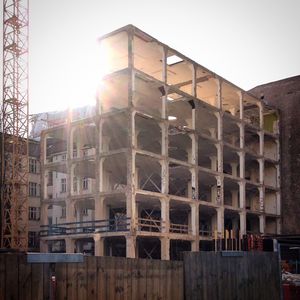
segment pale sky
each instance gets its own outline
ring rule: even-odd
[[[155,0],[122,0],[30,0],[30,113],[64,109],[70,105],[75,107],[94,103],[96,91],[100,80],[98,71],[99,50],[98,37],[125,25],[132,24],[214,72],[246,90],[261,84],[300,74],[300,0],[187,0],[183,1]]]

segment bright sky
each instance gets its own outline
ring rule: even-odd
[[[76,107],[94,103],[100,72],[98,68],[99,56],[99,47],[97,37],[128,24],[133,24],[149,34],[246,90],[261,84],[300,74],[300,0],[184,0],[186,1],[168,0],[30,0],[30,113],[64,109],[69,105]]]

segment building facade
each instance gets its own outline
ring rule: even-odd
[[[40,180],[41,176],[40,159],[40,142],[29,138],[29,145],[28,143],[29,151],[29,159],[28,194],[29,198],[28,215],[28,251],[39,251],[39,242],[40,220],[41,196],[41,191]]]
[[[300,76],[297,76],[269,83],[254,88],[250,92],[262,99],[267,104],[278,108],[280,115],[280,133],[281,156],[280,155],[282,175],[281,180],[282,206],[282,234],[300,234],[300,224],[299,220],[300,210],[300,186],[299,182],[300,174],[300,163],[299,156],[300,142],[299,138],[300,132],[299,116],[300,112]]]
[[[279,119],[277,111],[265,105],[262,101],[133,26],[129,25],[100,38],[103,67],[107,75],[101,80],[95,116],[72,122],[71,114],[66,123],[43,131],[41,137],[42,193],[42,212],[41,251],[89,252],[96,255],[115,255],[131,257],[175,259],[181,251],[195,251],[209,247],[213,240],[222,239],[228,232],[232,239],[240,240],[247,233],[264,234],[280,233],[280,218]]]

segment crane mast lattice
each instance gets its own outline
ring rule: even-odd
[[[28,116],[28,0],[3,0],[3,84],[2,117],[1,178],[1,247],[10,249],[27,250],[28,244],[28,127],[29,123]]]

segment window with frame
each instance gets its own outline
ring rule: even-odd
[[[40,208],[38,207],[29,207],[29,220],[34,220],[38,221],[40,218]]]
[[[62,178],[61,181],[61,193],[66,193],[66,188],[67,190],[66,183],[66,178]]]
[[[89,185],[89,181],[88,178],[84,177],[83,180],[83,190],[88,190]]]
[[[62,161],[65,161],[66,159],[66,154],[63,154],[62,157]]]
[[[35,174],[39,173],[38,172],[38,161],[35,159],[30,158],[29,161],[29,172]]]
[[[73,182],[73,192],[77,192],[77,177],[74,177]]]
[[[29,196],[34,197],[38,197],[39,195],[39,184],[34,182],[29,182]]]
[[[61,208],[61,218],[66,218],[66,208],[67,207],[63,206]]]
[[[48,179],[47,184],[48,186],[52,186],[53,184],[53,173],[54,172],[50,171],[48,173]]]
[[[29,231],[28,234],[28,244],[29,248],[38,248],[39,245],[38,232]]]

